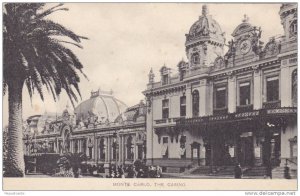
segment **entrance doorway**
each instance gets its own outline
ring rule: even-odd
[[[210,144],[206,144],[205,147],[205,165],[208,166],[211,164],[211,145]]]
[[[278,166],[280,165],[280,161],[281,153],[280,155],[281,147],[281,139],[280,132],[273,132],[275,133],[270,133],[265,136],[265,139],[263,143],[263,163],[264,165],[268,165],[270,162],[272,166]]]
[[[239,161],[242,166],[249,166],[253,165],[253,146],[253,138],[252,136],[248,136],[244,137],[244,136],[240,138],[240,146]]]

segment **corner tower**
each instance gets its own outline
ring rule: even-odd
[[[282,24],[284,29],[285,41],[289,41],[294,40],[297,38],[297,4],[295,3],[284,3],[280,8],[279,14],[281,19],[281,24]]]
[[[223,49],[225,41],[224,34],[221,30],[219,25],[212,17],[208,12],[208,8],[207,5],[202,5],[202,14],[199,18],[191,27],[188,34],[186,34],[186,40],[185,44],[186,50],[186,54],[189,61],[189,67],[192,69],[196,69],[206,67],[213,66],[214,60],[219,56],[223,56]]]

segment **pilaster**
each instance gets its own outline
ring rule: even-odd
[[[228,79],[228,112],[231,113],[235,113],[236,111],[236,95],[237,97],[236,92],[236,76],[234,75],[230,75]]]
[[[258,67],[254,67],[253,78],[253,109],[256,110],[261,109],[262,107],[262,99],[263,101],[262,92],[263,87],[262,84],[262,72]]]

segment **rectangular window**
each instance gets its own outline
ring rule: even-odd
[[[181,70],[180,75],[180,81],[182,81],[186,75],[186,70]]]
[[[180,116],[186,116],[186,96],[182,96],[181,98],[180,96]]]
[[[226,100],[227,91],[226,87],[218,87],[215,92],[215,108],[226,108],[227,106],[226,102],[227,98]]]
[[[167,99],[163,100],[162,101],[162,118],[164,119],[169,118],[169,100]]]
[[[273,77],[267,78],[266,83],[267,102],[278,101],[279,99],[279,80],[277,76],[275,77]]]
[[[162,85],[168,84],[168,75],[162,75]]]
[[[163,137],[163,144],[168,144],[168,137]]]
[[[251,104],[250,99],[251,91],[250,86],[250,82],[243,82],[245,83],[240,83],[239,86],[239,95],[240,103],[241,107],[243,105],[247,105]]]
[[[168,158],[168,137],[163,137],[162,152],[162,157],[164,158]]]

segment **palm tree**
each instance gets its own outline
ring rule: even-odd
[[[62,10],[66,11],[69,9],[62,7],[64,4],[59,4],[46,10],[44,3],[8,3],[4,5],[3,18],[3,53],[3,96],[8,92],[9,110],[8,156],[9,163],[6,167],[6,175],[12,177],[20,177],[24,176],[24,165],[22,135],[22,89],[25,84],[31,99],[35,89],[44,101],[43,85],[54,98],[55,102],[64,88],[72,104],[78,99],[77,96],[81,96],[78,84],[80,79],[77,73],[79,71],[86,77],[82,72],[83,65],[76,56],[66,45],[71,44],[77,47],[82,48],[79,44],[82,39],[88,39],[77,35],[63,26],[47,19],[47,16],[57,11]]]

